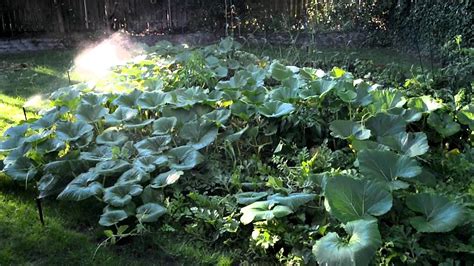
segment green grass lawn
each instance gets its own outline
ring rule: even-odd
[[[52,198],[44,200],[43,205],[46,226],[41,226],[34,198],[35,192],[13,183],[5,176],[0,173],[0,265],[142,265],[185,264],[230,264],[232,256],[227,253],[210,249],[207,244],[184,238],[178,233],[169,233],[151,232],[142,236],[124,240],[116,245],[97,248],[104,239],[103,229],[97,224],[102,208],[90,202],[74,203],[73,207],[67,202],[60,202]],[[9,55],[0,55],[0,135],[8,128],[24,119],[22,107],[28,98],[38,94],[46,94],[69,84],[67,72],[76,52],[72,50],[63,50]],[[348,53],[349,56],[360,57],[387,62],[397,62],[408,65],[417,63],[412,58],[399,56],[399,54],[373,50],[355,50]],[[283,57],[289,58],[291,54],[288,50],[275,49],[263,51],[274,58]],[[339,56],[349,51],[328,50],[316,53],[320,56],[328,57]],[[28,112],[28,116],[34,116],[33,112]]]

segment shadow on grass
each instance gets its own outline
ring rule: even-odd
[[[46,199],[43,203],[45,226],[41,226],[34,199],[35,192],[33,188],[26,189],[8,179],[5,175],[0,175],[0,265],[34,264],[49,265],[175,265],[177,261],[152,245],[152,241],[147,241],[147,236],[132,238],[130,243],[108,247],[101,247],[93,258],[99,243],[104,239],[101,227],[97,223],[102,211],[98,203],[90,201],[78,202],[57,201],[53,198]]]

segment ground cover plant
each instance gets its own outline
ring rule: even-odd
[[[357,265],[403,263],[468,263],[473,261],[472,201],[474,185],[470,177],[474,174],[472,139],[474,105],[470,88],[459,89],[454,97],[442,100],[425,94],[423,88],[408,91],[402,87],[385,87],[354,77],[351,73],[336,67],[329,71],[306,67],[289,66],[239,50],[239,45],[229,38],[215,45],[193,49],[163,43],[151,48],[145,56],[117,69],[111,77],[97,83],[82,83],[59,89],[51,94],[51,107],[41,112],[38,116],[5,131],[0,150],[4,156],[2,171],[19,185],[35,189],[39,198],[53,197],[70,202],[70,207],[85,200],[104,209],[97,223],[105,227],[105,240],[100,246],[143,234],[170,235],[215,247],[229,255],[221,263],[244,261],[299,264]]]

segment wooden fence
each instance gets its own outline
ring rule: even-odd
[[[246,0],[98,0],[0,0],[0,36],[12,36],[23,33],[42,33],[53,32],[66,33],[71,32],[94,31],[108,29],[113,30],[124,29],[128,31],[137,33],[156,32],[199,30],[201,25],[213,26],[222,30],[225,26],[225,22],[230,23],[228,17],[240,15],[236,12],[253,12],[250,16],[256,15],[270,17],[276,14],[284,15],[290,18],[306,18],[309,6],[315,6],[322,10],[327,10],[329,6],[335,3],[347,2],[360,4],[361,0],[262,0],[258,1]]]

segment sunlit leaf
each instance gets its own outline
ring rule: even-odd
[[[348,235],[348,239],[340,237],[337,233],[331,232],[319,239],[313,247],[313,253],[317,261],[320,265],[337,266],[347,265],[350,266],[369,265],[376,252],[382,244],[381,236],[377,224],[377,220],[358,220],[349,222],[342,226]]]

